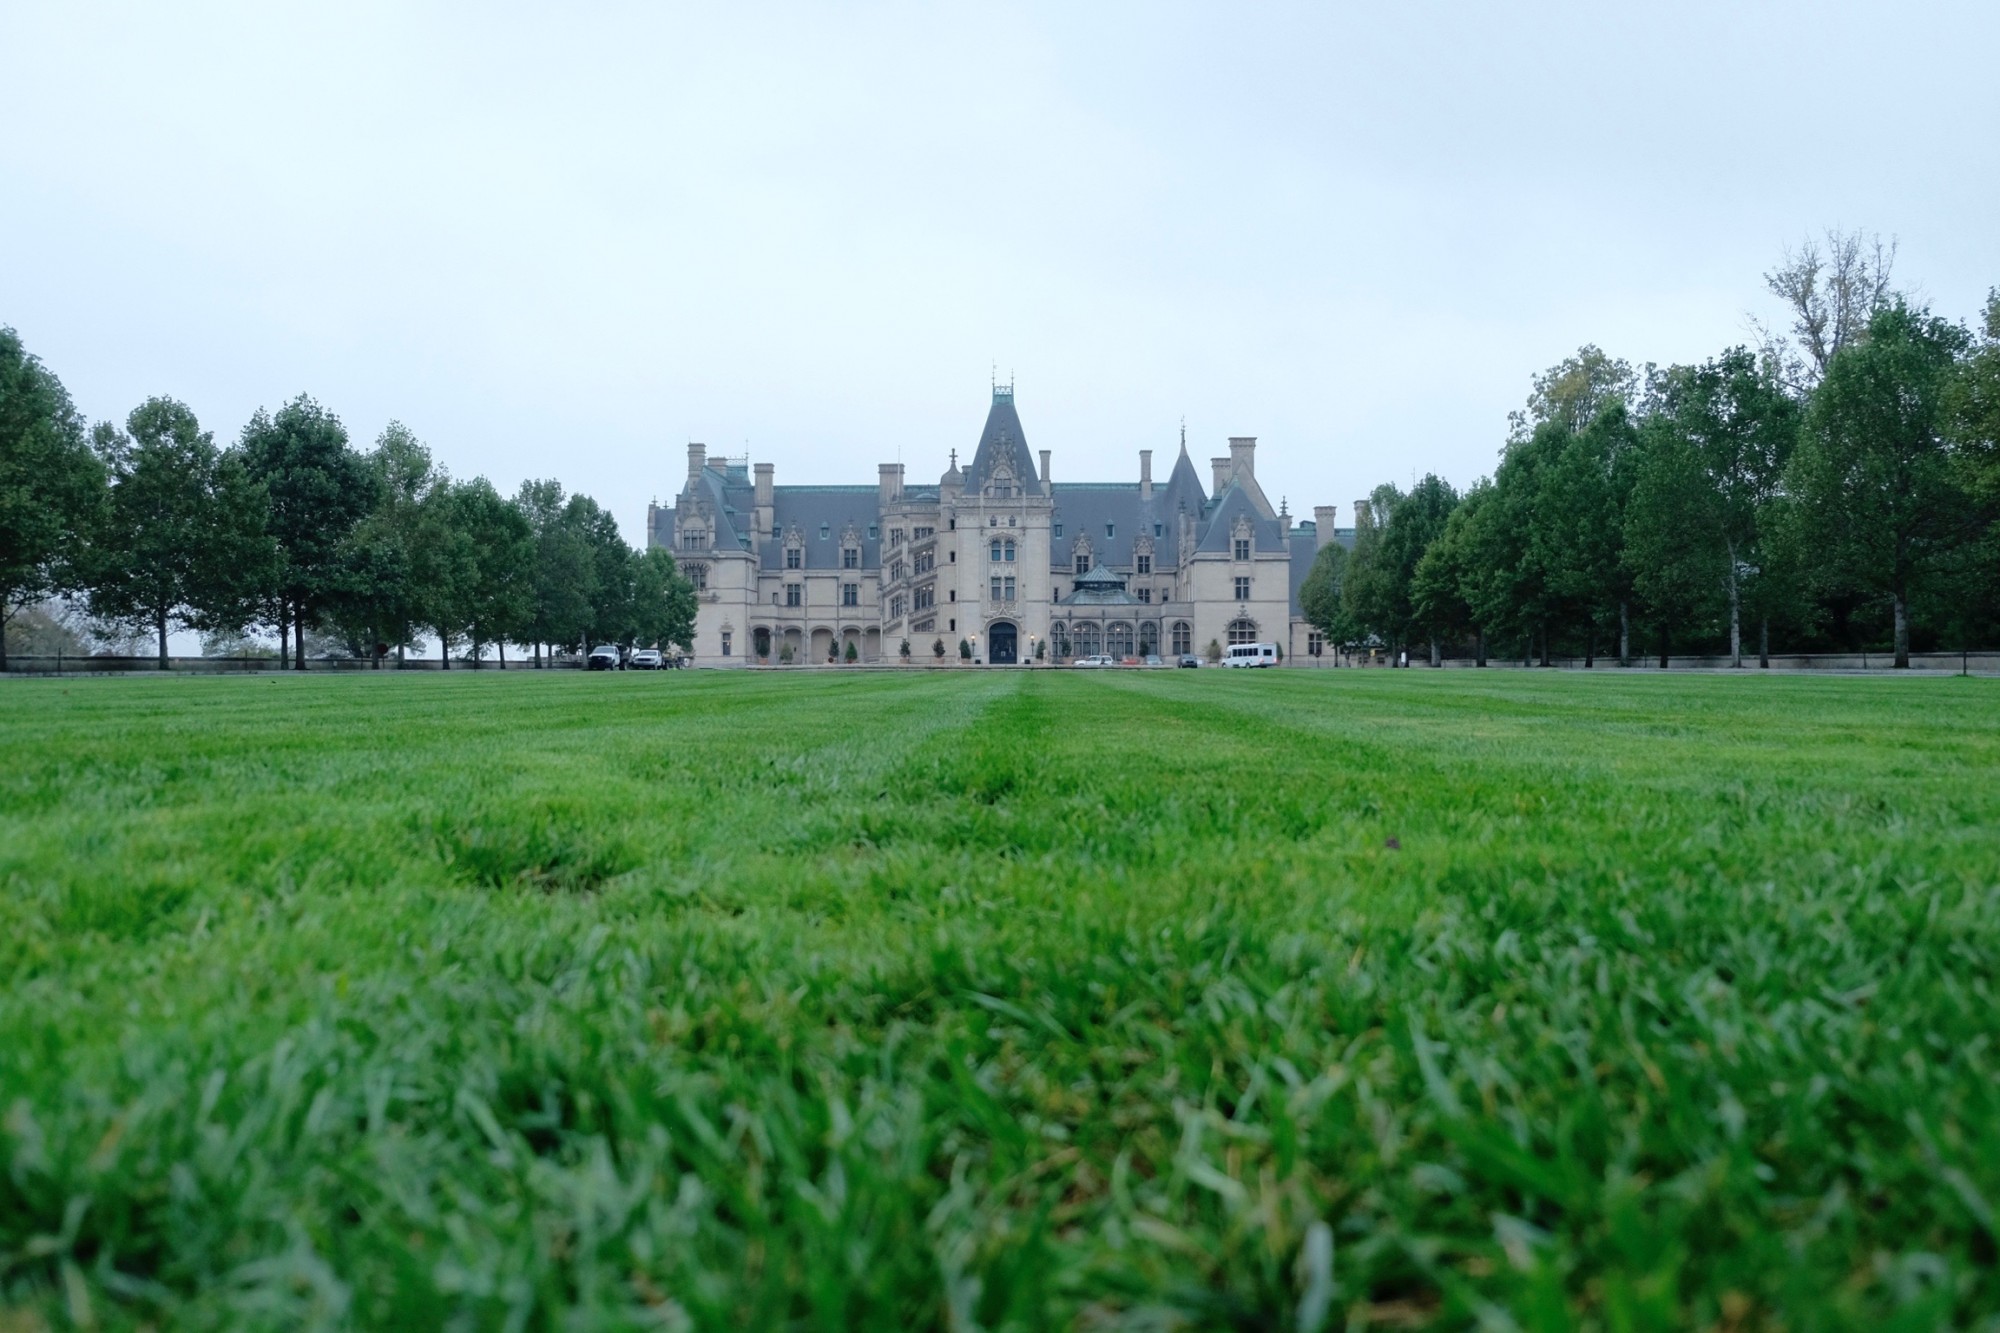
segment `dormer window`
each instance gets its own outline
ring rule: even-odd
[[[858,569],[861,563],[860,559],[861,553],[858,547],[848,546],[842,549],[842,567],[846,569]]]
[[[795,545],[788,545],[785,550],[785,568],[795,570],[802,568],[802,559],[803,553],[801,548]]]
[[[830,536],[830,524],[822,523],[819,528],[819,539],[823,541],[828,540]]]
[[[1248,560],[1251,556],[1251,541],[1247,538],[1238,537],[1234,541],[1234,559],[1239,561]]]
[[[1115,538],[1115,524],[1111,523],[1106,523],[1105,528],[1105,534],[1107,539],[1111,539]]]
[[[876,540],[878,537],[878,524],[874,523],[870,523],[867,527],[866,533],[868,540]]]

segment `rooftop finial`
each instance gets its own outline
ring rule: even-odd
[[[1185,452],[1186,444],[1186,435],[1185,416],[1182,415],[1180,425],[1180,445],[1183,452]]]

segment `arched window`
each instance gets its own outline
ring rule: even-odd
[[[1100,647],[1099,631],[1097,625],[1086,623],[1079,623],[1074,628],[1074,636],[1075,656],[1086,657],[1098,654]]]
[[[1003,556],[1005,562],[1016,562],[1016,543],[1010,539],[1003,542]]]
[[[1257,643],[1257,632],[1255,623],[1247,619],[1238,619],[1229,623],[1227,630],[1227,642],[1231,645]]]
[[[1071,646],[1067,627],[1064,622],[1058,621],[1051,624],[1050,637],[1052,655],[1059,660],[1071,656]]]
[[[1133,652],[1133,626],[1127,622],[1114,622],[1107,628],[1104,652],[1114,657],[1121,658],[1131,656]]]
[[[697,591],[706,591],[708,584],[708,567],[701,563],[690,563],[683,566],[683,570],[691,585]]]
[[[1138,632],[1139,652],[1141,656],[1157,655],[1159,648],[1159,626],[1157,622],[1146,621],[1140,624]]]
[[[1192,652],[1192,634],[1190,625],[1184,621],[1175,621],[1171,629],[1171,651],[1178,656]]]
[[[989,553],[990,562],[999,563],[1002,559],[1002,542],[996,539],[990,542]]]

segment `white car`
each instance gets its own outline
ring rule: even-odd
[[[1076,668],[1110,668],[1118,665],[1117,660],[1110,656],[1102,654],[1096,654],[1077,659],[1071,665]]]
[[[627,668],[634,670],[657,670],[666,669],[667,664],[661,652],[657,649],[640,649],[633,653],[627,663]]]
[[[602,645],[592,649],[586,660],[586,669],[590,671],[623,669],[622,656],[619,648],[613,645]]]

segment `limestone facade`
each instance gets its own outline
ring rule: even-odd
[[[998,386],[970,463],[961,468],[956,451],[936,484],[907,485],[902,464],[881,464],[875,485],[777,486],[773,464],[709,457],[703,444],[689,445],[687,477],[672,505],[648,507],[648,545],[670,549],[699,590],[694,664],[720,666],[845,661],[849,645],[860,662],[899,662],[905,641],[913,663],[961,662],[960,643],[978,666],[1059,662],[1102,652],[1121,658],[1206,651],[1235,642],[1277,642],[1289,664],[1312,664],[1318,639],[1299,615],[1298,590],[1322,541],[1352,542],[1352,531],[1336,529],[1332,505],[1297,525],[1271,502],[1256,477],[1256,439],[1233,437],[1204,486],[1184,443],[1164,482],[1152,476],[1152,450],[1141,450],[1136,482],[1054,482],[1049,451],[1030,452],[1009,386]]]

